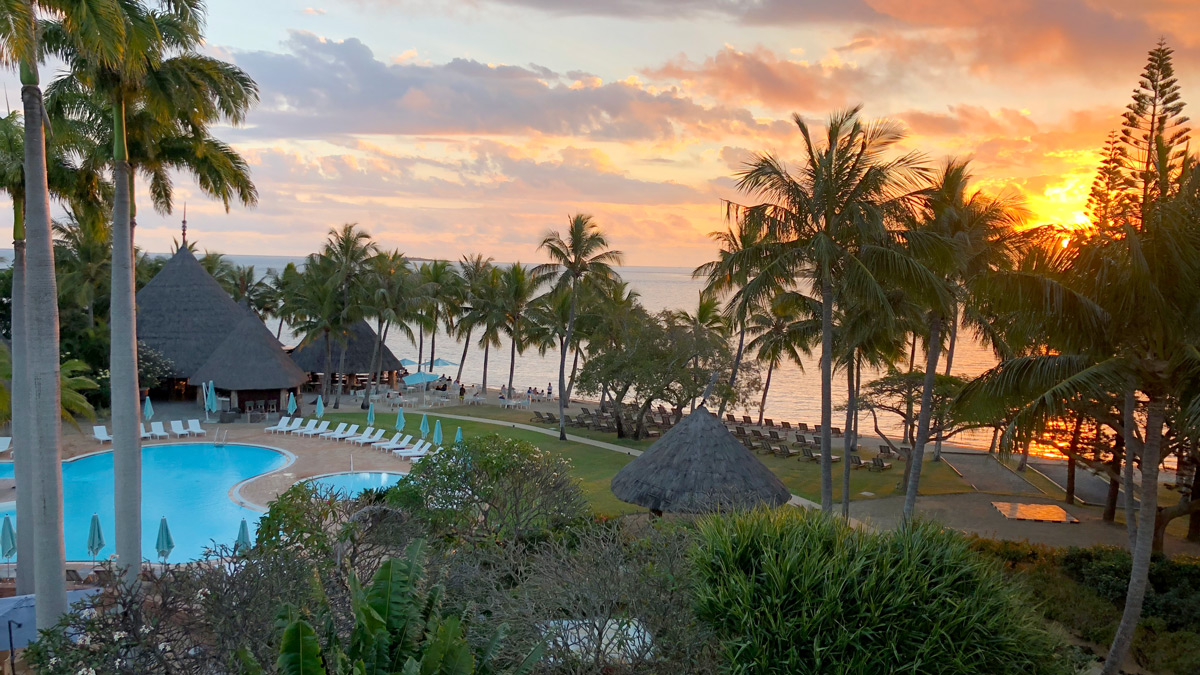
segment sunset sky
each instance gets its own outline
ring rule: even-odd
[[[239,64],[258,81],[263,99],[244,128],[218,131],[249,157],[261,196],[260,206],[224,214],[219,204],[204,200],[189,181],[180,181],[178,202],[188,201],[189,230],[201,246],[229,253],[299,255],[315,250],[329,226],[357,221],[386,245],[415,256],[455,258],[477,250],[501,260],[537,261],[536,242],[547,228],[562,226],[573,211],[592,213],[633,265],[695,265],[714,254],[706,233],[724,226],[721,200],[736,198],[731,177],[754,151],[797,159],[799,138],[790,113],[818,122],[834,109],[862,101],[866,117],[893,117],[910,127],[910,144],[937,162],[947,154],[974,155],[978,184],[988,190],[1015,189],[1025,193],[1039,222],[1079,222],[1099,147],[1126,103],[1150,48],[1162,36],[1176,49],[1176,67],[1185,97],[1200,105],[1200,3],[1193,0],[840,0],[209,0],[209,50]],[[179,216],[153,214],[143,198],[137,238],[148,251],[166,251],[177,234]]]

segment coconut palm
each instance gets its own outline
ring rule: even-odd
[[[835,279],[858,296],[883,295],[884,289],[871,270],[884,267],[917,275],[905,257],[885,244],[888,220],[915,206],[925,172],[921,156],[911,153],[888,159],[885,154],[905,137],[900,125],[887,121],[865,123],[858,119],[859,107],[830,115],[824,141],[814,140],[806,122],[798,115],[792,116],[801,133],[805,149],[804,161],[795,172],[771,155],[759,155],[738,177],[738,190],[762,201],[754,205],[729,204],[729,212],[736,221],[750,220],[770,232],[775,241],[769,247],[770,258],[758,273],[757,285],[768,291],[784,280],[814,288],[819,298],[822,314],[821,382],[821,497],[823,510],[832,511],[832,387]],[[753,279],[744,294],[748,299],[756,296]],[[864,264],[868,258],[878,259],[873,265]]]
[[[111,229],[103,216],[96,214],[83,218],[73,214],[65,221],[54,223],[53,227],[56,238],[56,263],[61,281],[60,296],[85,312],[88,328],[95,327],[96,299],[106,297],[111,263]]]
[[[502,270],[500,275],[501,291],[500,300],[504,318],[501,328],[510,338],[510,364],[507,388],[510,396],[512,391],[516,356],[524,351],[528,343],[528,329],[526,315],[539,291],[549,277],[539,276],[536,271],[517,262]]]
[[[488,368],[490,349],[501,345],[500,336],[507,319],[505,296],[505,287],[500,268],[492,266],[478,278],[473,290],[473,299],[470,308],[460,319],[460,328],[469,332],[476,329],[480,331],[478,346],[484,349],[482,386],[485,397],[487,390]]]
[[[747,346],[755,353],[758,361],[768,365],[759,408],[758,424],[762,425],[773,373],[786,360],[803,369],[803,357],[811,355],[812,346],[820,333],[819,307],[815,307],[807,298],[795,293],[782,293],[767,306],[752,312],[747,322],[747,332],[751,339]]]
[[[700,291],[695,313],[684,310],[676,310],[672,316],[673,320],[689,327],[696,345],[710,344],[716,341],[724,342],[728,340],[729,330],[728,318],[723,312],[720,302],[713,293],[706,289]],[[693,368],[699,368],[699,355],[692,358]],[[691,411],[695,409],[695,399],[691,403]]]
[[[413,337],[406,321],[419,309],[415,301],[420,297],[419,279],[404,255],[398,251],[379,253],[369,261],[367,277],[364,285],[367,291],[364,302],[365,314],[375,318],[377,341],[372,355],[371,378],[363,404],[364,408],[368,407],[380,374],[380,367],[384,345],[393,325],[410,339]]]
[[[423,326],[428,326],[430,333],[429,372],[433,372],[434,366],[437,331],[443,328],[449,335],[453,334],[458,307],[457,300],[461,298],[464,281],[452,264],[443,260],[435,260],[421,265],[419,269],[419,276],[423,286],[426,299]]]
[[[577,307],[582,284],[586,282],[598,285],[609,283],[617,276],[612,267],[621,263],[623,253],[609,248],[608,240],[589,214],[576,214],[571,216],[564,235],[553,231],[546,234],[539,246],[539,250],[545,250],[552,262],[534,267],[533,277],[547,277],[554,286],[568,291],[571,302],[563,344],[567,346],[573,344]],[[566,352],[564,348],[559,355],[559,440],[566,440],[564,413],[568,394],[566,386]],[[510,371],[510,387],[512,378]]]
[[[234,265],[230,268],[227,281],[226,289],[234,300],[240,303],[244,301],[263,321],[277,310],[278,297],[267,279],[257,274],[253,265],[248,266]]]
[[[458,287],[459,319],[456,323],[457,336],[463,340],[463,351],[459,362],[456,380],[461,382],[463,369],[465,364],[474,326],[469,323],[465,325],[461,319],[468,314],[477,294],[478,287],[484,277],[489,274],[492,268],[493,257],[484,257],[481,253],[472,255],[464,255],[461,260],[459,273],[463,281]]]
[[[309,254],[302,273],[288,279],[284,286],[282,311],[292,329],[299,335],[304,343],[323,341],[325,353],[323,378],[321,394],[327,400],[333,367],[333,345],[341,336],[344,325],[343,289],[335,279],[337,265],[332,259],[316,254]]]
[[[738,343],[728,385],[731,390],[735,387],[743,358],[746,338],[746,322],[752,309],[765,298],[780,291],[783,280],[765,273],[764,265],[770,258],[769,253],[772,242],[770,232],[756,219],[738,219],[735,226],[708,234],[719,244],[718,258],[695,268],[693,278],[705,277],[706,281],[705,292],[714,297],[727,299],[724,309],[728,323],[738,331]],[[718,412],[718,418],[724,414],[726,401],[722,400]]]
[[[368,233],[357,228],[356,224],[349,223],[329,230],[324,246],[319,256],[322,260],[321,269],[329,272],[328,282],[337,289],[340,300],[338,315],[331,318],[331,331],[326,331],[326,340],[336,333],[341,343],[341,352],[337,369],[338,383],[333,405],[335,409],[340,407],[347,343],[345,330],[364,315],[363,302],[366,295],[365,282],[368,275],[369,261],[380,252]],[[326,370],[323,386],[327,395],[333,372]]]

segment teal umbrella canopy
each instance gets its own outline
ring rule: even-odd
[[[218,401],[214,383],[210,380],[207,387],[205,404],[207,412],[218,412]]]
[[[441,367],[448,367],[457,366],[458,364],[447,360],[442,358],[437,358],[431,362],[427,362],[420,365],[426,366]]]
[[[420,432],[423,440],[427,436],[430,430],[427,415],[423,414],[419,427]]]
[[[324,412],[324,407],[323,398],[319,395],[316,402],[315,411],[315,415],[318,419],[323,418]]]
[[[441,446],[443,438],[441,422],[438,418],[435,422],[432,441],[435,446]]]
[[[2,528],[0,528],[0,555],[7,559],[12,558],[16,553],[16,537],[14,528],[10,517],[6,515],[3,522]]]
[[[87,544],[87,549],[94,561],[100,550],[104,548],[106,544],[101,527],[100,520],[98,514],[94,513],[91,519]]]
[[[461,427],[458,427],[455,437],[455,444],[458,445],[462,444],[464,439]]]
[[[375,413],[374,404],[373,402],[369,404],[366,420],[368,426],[375,426]]]
[[[158,554],[165,563],[175,545],[165,516],[163,516],[160,521],[155,547]]]
[[[148,421],[152,418],[154,414],[154,410],[151,401],[150,397],[147,395],[145,399],[143,411],[144,419]]]
[[[409,359],[405,358],[400,360],[400,364],[404,366],[408,366],[419,365],[416,361]]]
[[[234,549],[235,553],[243,553],[249,550],[252,545],[250,539],[248,523],[244,517],[240,523],[237,537],[235,541]]]
[[[426,372],[419,372],[408,375],[402,379],[406,385],[415,385],[439,380],[439,376]]]
[[[293,416],[298,408],[296,403],[295,396],[294,392],[289,392],[288,400],[287,405],[287,412],[289,416]]]
[[[395,426],[395,431],[403,431],[406,421],[404,413],[403,408],[399,408],[397,414]]]

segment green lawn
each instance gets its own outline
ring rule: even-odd
[[[617,452],[569,441],[563,442],[552,436],[512,427],[442,418],[435,414],[429,414],[430,430],[437,419],[442,419],[444,442],[451,442],[459,426],[466,437],[496,433],[534,443],[544,450],[558,454],[571,461],[574,475],[580,480],[582,489],[597,514],[609,516],[643,512],[642,508],[619,501],[609,490],[610,479],[634,457]],[[814,501],[820,500],[820,469],[816,462],[759,455],[759,459],[778,476],[793,493]],[[865,469],[853,470],[851,474],[851,499],[871,498],[859,493],[871,492],[875,498],[892,495],[903,475],[903,463],[896,461],[890,471],[870,472]],[[970,487],[943,463],[927,462],[922,475],[921,494],[940,494],[970,491]],[[444,412],[482,417],[506,420],[512,422],[529,423],[530,413],[483,407],[447,408]],[[648,448],[653,441],[618,441],[613,434],[572,430],[571,433],[641,449]],[[344,421],[365,426],[365,412],[329,413],[325,416],[334,423]],[[421,417],[420,413],[408,412],[406,416],[406,433],[416,433]],[[394,414],[378,413],[376,422],[388,428],[394,421]],[[839,462],[835,467],[835,499],[840,499],[841,467]]]

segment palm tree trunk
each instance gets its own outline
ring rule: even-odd
[[[127,160],[124,133],[124,102],[118,100],[114,105],[114,123],[116,127],[114,153],[114,192],[113,259],[111,269],[110,332],[110,368],[115,498],[116,550],[119,564],[129,574],[137,574],[142,562],[141,521],[141,503],[142,475],[139,420],[139,388],[137,366],[134,249],[135,216],[134,211],[132,169]]]
[[[507,396],[511,399],[513,396],[512,389],[515,370],[515,358],[517,354],[517,339],[516,330],[514,330],[511,342],[510,355],[510,365],[507,388]]]
[[[382,350],[384,342],[384,327],[385,323],[382,319],[378,319],[376,331],[377,340],[372,353],[371,368],[367,384],[367,388],[362,405],[363,410],[368,408],[380,375],[379,371],[381,367]]]
[[[324,371],[322,380],[321,395],[323,401],[328,399],[328,397],[332,375],[332,345],[330,333],[327,329],[324,333],[325,347],[325,356]]]
[[[743,321],[739,334],[739,341],[731,371],[729,383],[730,389],[734,389],[743,356],[744,350],[746,331],[744,322]],[[719,407],[717,416],[720,420],[724,415],[727,405],[727,400],[723,399]]]
[[[580,349],[577,347],[573,349],[573,362],[571,374],[568,381],[564,404],[567,407],[569,407],[570,398],[573,391],[579,365],[579,361]]]
[[[1115,476],[1110,475],[1108,491],[1102,517],[1103,522],[1115,523],[1115,517],[1121,486],[1119,477],[1122,473],[1123,465],[1125,458],[1125,444],[1123,435],[1118,434],[1113,445],[1113,457]]]
[[[1129,651],[1137,625],[1141,617],[1142,608],[1148,584],[1148,575],[1151,562],[1153,545],[1153,531],[1157,515],[1158,489],[1158,476],[1165,406],[1161,399],[1152,396],[1148,402],[1144,444],[1142,452],[1142,489],[1138,528],[1141,534],[1132,550],[1132,562],[1129,582],[1123,613],[1104,665],[1103,675],[1116,675]],[[1132,503],[1133,493],[1126,493],[1126,504]],[[1127,417],[1132,419],[1132,412],[1127,410]],[[1127,393],[1127,403],[1132,397],[1131,393]]]
[[[571,302],[569,310],[568,321],[562,348],[560,350],[559,386],[558,399],[559,439],[563,441],[567,440],[566,423],[564,417],[568,392],[566,382],[566,355],[567,349],[572,343],[576,311],[577,293],[573,283],[571,291]]]
[[[14,199],[15,227],[11,314],[12,343],[10,352],[12,368],[11,405],[11,431],[18,448],[32,448],[30,424],[28,362],[26,329],[24,212],[23,203],[18,199]],[[35,539],[33,483],[36,458],[32,453],[19,450],[12,453],[15,481],[18,486],[16,501],[17,550],[26,552],[25,556],[18,559],[16,571],[16,594],[23,595],[34,593],[35,564],[33,552]]]
[[[490,350],[490,342],[485,342],[484,347],[483,369],[482,382],[483,393],[485,404],[487,397],[487,387],[488,365],[488,361]]]
[[[334,410],[340,408],[340,403],[343,391],[345,360],[348,347],[349,336],[347,336],[346,341],[342,346],[339,361],[336,394],[333,406]]]
[[[469,327],[465,336],[465,337],[462,355],[461,355],[456,376],[456,381],[462,383],[462,374],[469,348],[472,331]]]
[[[424,361],[423,353],[424,337],[423,325],[418,324],[419,332],[419,343],[418,345],[419,349],[418,354],[417,372],[421,372],[421,365]]]
[[[850,456],[854,449],[854,429],[856,416],[856,380],[855,355],[851,353],[851,357],[847,362],[847,402],[843,451],[842,500],[842,515],[844,519],[849,519],[850,481],[851,467]]]
[[[913,401],[910,395],[906,400],[905,426],[904,433],[904,442],[912,444],[915,439],[915,431],[911,421],[913,418]],[[910,351],[910,360],[907,373],[911,374],[914,370],[917,341],[917,336],[915,332],[912,335]]]
[[[942,318],[935,313],[930,322],[930,333],[927,351],[927,360],[916,435],[908,467],[909,473],[903,513],[904,522],[909,522],[914,515],[924,452],[924,447],[928,440],[931,415],[933,389],[936,381],[937,363],[940,352],[940,335]]]
[[[1126,455],[1123,470],[1123,487],[1125,495],[1125,503],[1124,507],[1129,545],[1129,549],[1132,553],[1135,549],[1138,536],[1138,525],[1135,515],[1134,498],[1135,494],[1134,471],[1134,464],[1138,457],[1138,443],[1135,432],[1136,428],[1135,412],[1136,408],[1135,392],[1131,383],[1124,396],[1123,413],[1123,434],[1125,438]],[[1146,455],[1143,447],[1141,458],[1144,471],[1146,460]],[[1145,485],[1145,480],[1143,475],[1143,485]]]
[[[437,328],[437,322],[435,316],[434,327],[431,331],[431,344],[429,364],[429,371],[431,374],[434,370],[433,362],[435,359],[436,336]]]
[[[277,325],[276,339],[279,340],[282,332],[282,329],[284,325],[284,321],[282,317],[280,317],[278,327]]]
[[[832,484],[832,437],[831,433],[832,413],[832,363],[833,353],[832,280],[823,277],[821,284],[822,348],[820,360],[821,374],[821,453],[820,461],[821,469],[821,507],[823,512],[831,513],[833,507]]]
[[[43,98],[37,79],[36,65],[21,63],[21,72],[24,121],[24,153],[26,209],[26,303],[27,369],[31,417],[29,445],[20,450],[34,458],[33,509],[36,536],[33,549],[37,629],[52,627],[67,609],[64,573],[63,506],[62,497],[58,298],[55,275],[46,163]]]
[[[762,427],[765,413],[765,405],[770,387],[773,370],[776,365],[774,361],[769,361],[768,370],[760,402],[760,411],[758,419],[758,425]]]
[[[1083,417],[1082,415],[1077,415],[1069,447],[1068,458],[1068,468],[1065,500],[1068,505],[1074,505],[1075,501],[1076,457],[1081,436]]]
[[[958,305],[954,304],[952,311],[949,340],[947,354],[945,375],[950,376],[955,351],[958,326]],[[938,438],[936,439],[933,458],[933,461],[940,461],[941,459],[943,441],[941,436],[942,420],[940,414],[937,426],[939,430]]]

